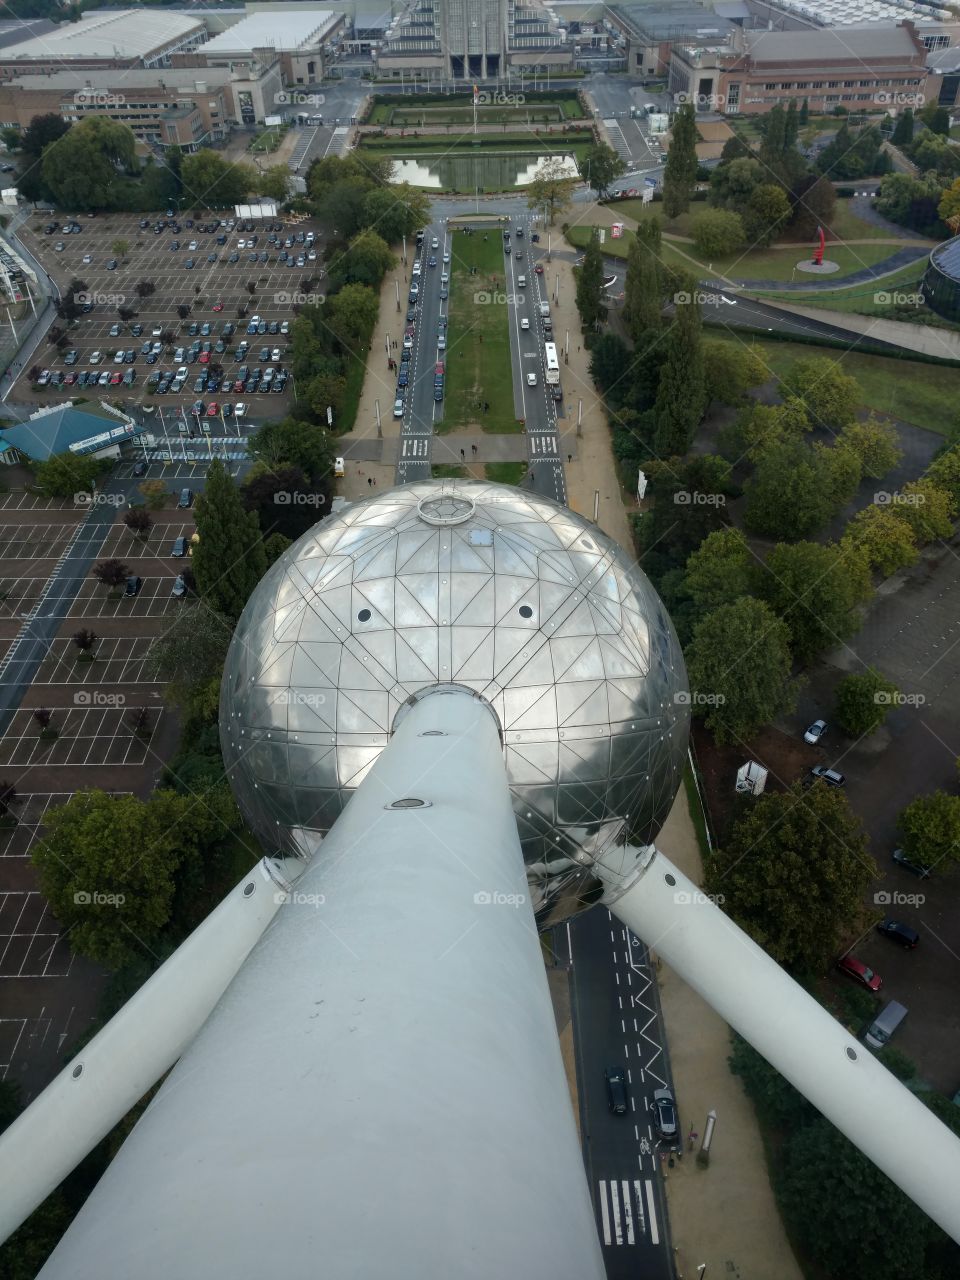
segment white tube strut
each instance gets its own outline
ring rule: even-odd
[[[0,1137],[0,1241],[4,1241],[171,1067],[202,1025],[283,901],[283,890],[299,876],[305,864],[296,860],[263,860],[230,893]]]
[[[170,1276],[350,1280],[363,1277],[560,1280],[602,1280],[604,1271],[508,789],[497,725],[488,707],[470,694],[436,692],[413,705],[355,793],[284,907],[151,1104],[42,1271],[43,1280],[103,1280],[103,1276],[169,1280]]]
[[[608,859],[596,869],[608,886],[607,906],[714,1008],[740,1034],[946,1232],[960,1243],[960,1140],[880,1062],[709,899],[657,849],[631,881]]]

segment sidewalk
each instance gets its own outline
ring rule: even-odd
[[[736,1275],[741,1280],[804,1280],[784,1231],[767,1174],[765,1153],[753,1108],[738,1079],[729,1071],[730,1031],[726,1023],[666,964],[658,961],[658,979],[673,1080],[684,1131],[703,1133],[708,1111],[715,1110],[717,1119],[709,1169],[699,1169],[692,1152],[664,1172],[678,1279],[696,1277],[698,1265],[706,1263],[706,1276]],[[656,844],[684,873],[699,884],[702,874],[700,855],[684,789],[681,790]]]

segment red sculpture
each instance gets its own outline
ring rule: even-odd
[[[818,227],[818,232],[819,242],[818,246],[814,251],[812,262],[817,265],[822,265],[825,245],[825,235],[822,227]]]

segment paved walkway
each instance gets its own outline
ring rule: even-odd
[[[766,305],[826,324],[831,324],[903,348],[942,359],[960,360],[960,333],[940,327],[883,319],[877,316],[835,311],[818,307],[806,307],[782,301],[760,298]]]
[[[764,1150],[753,1107],[726,1062],[730,1051],[730,1030],[725,1022],[666,963],[658,962],[660,994],[675,1090],[685,1127],[703,1133],[708,1111],[716,1111],[717,1121],[709,1168],[701,1170],[690,1152],[671,1169],[664,1169],[678,1280],[692,1280],[701,1264],[706,1264],[706,1275],[744,1280],[803,1280],[784,1231],[767,1174]],[[701,859],[685,793],[682,788],[656,844],[697,884],[702,878]]]

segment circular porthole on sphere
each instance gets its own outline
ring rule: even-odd
[[[389,809],[398,810],[418,809],[420,808],[431,807],[430,803],[420,798],[406,797],[395,801],[385,807]]]
[[[249,898],[255,893],[256,887],[255,882],[249,882],[243,887],[242,893],[245,898]]]
[[[357,613],[358,620],[362,623],[369,621],[371,617],[371,611],[368,609],[362,609]]]
[[[71,1074],[73,1079],[78,1079],[82,1076],[84,1068],[82,1064],[77,1064],[73,1069]]]
[[[526,619],[533,617],[533,609],[528,605],[522,605],[519,609],[520,616]]]
[[[675,887],[677,882],[675,877],[671,874],[667,872],[664,877],[665,882],[671,887]]]

